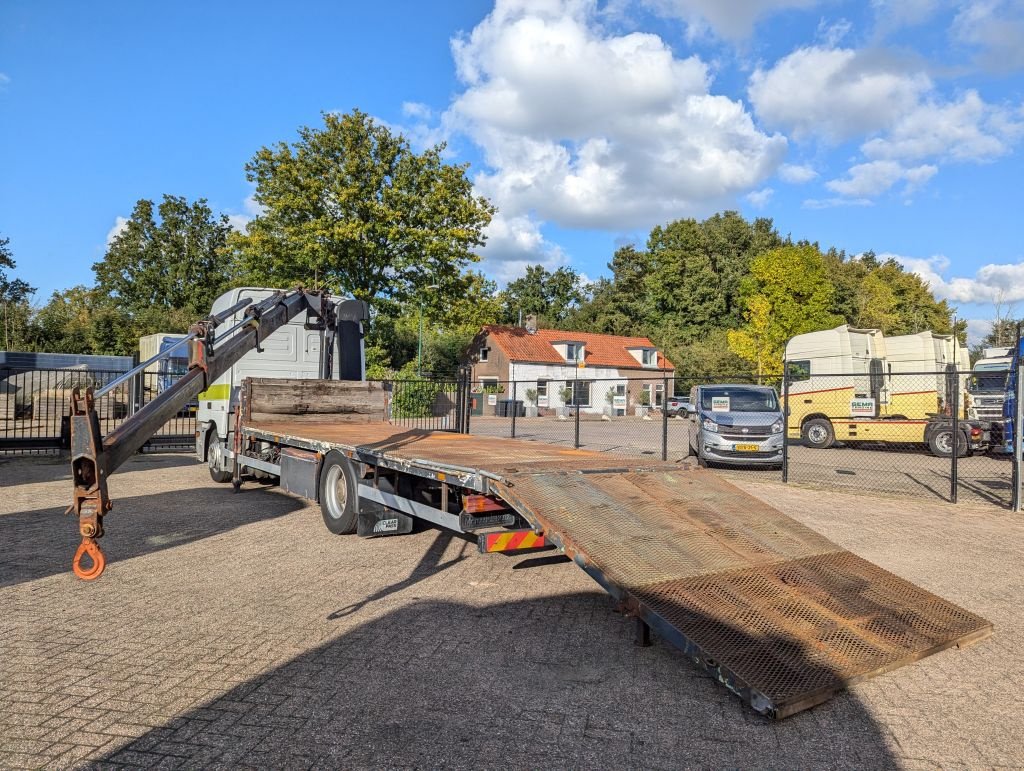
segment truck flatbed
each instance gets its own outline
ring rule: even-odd
[[[991,623],[857,556],[707,470],[687,465],[652,462],[528,441],[413,429],[382,423],[347,424],[325,417],[319,420],[275,420],[244,423],[243,437],[325,453],[333,450],[370,465],[452,483],[500,498],[587,572],[626,609],[763,714],[781,718],[825,701],[844,687],[948,648],[969,644],[991,634]]]

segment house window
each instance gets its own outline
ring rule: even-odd
[[[642,364],[646,367],[657,367],[657,353],[655,349],[643,349],[642,354]]]
[[[544,379],[538,379],[536,389],[538,406],[543,407],[548,407],[548,381]]]
[[[479,362],[487,362],[489,358],[490,347],[484,347],[480,349],[479,356]]]
[[[653,386],[649,383],[642,386],[647,398],[647,404],[653,407],[661,407],[664,402],[664,383],[659,383]],[[652,389],[653,391],[653,399],[652,396]]]
[[[570,362],[578,362],[584,360],[584,344],[580,343],[566,343],[566,360]]]
[[[572,382],[572,395],[570,404],[574,406],[583,407],[590,407],[590,402],[591,382],[587,380],[576,380]]]

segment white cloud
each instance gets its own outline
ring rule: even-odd
[[[106,244],[108,248],[112,245],[115,238],[126,230],[129,220],[128,218],[121,216],[116,216],[114,225],[111,227],[106,236]]]
[[[504,217],[500,211],[494,216],[485,233],[487,241],[481,253],[487,274],[503,284],[523,274],[528,265],[540,264],[550,270],[569,263],[567,257],[560,246],[546,240],[541,232],[541,223],[528,216]]]
[[[950,0],[871,0],[871,5],[874,11],[878,28],[881,33],[888,33],[907,26],[915,26],[923,23],[933,16],[941,7],[948,4]]]
[[[251,220],[260,215],[265,211],[264,207],[257,202],[255,198],[255,194],[251,193],[243,202],[243,213],[232,213],[228,214],[228,221],[230,226],[235,230],[239,232],[244,232],[246,227]]]
[[[753,207],[759,209],[763,208],[767,205],[775,191],[770,187],[766,187],[759,190],[753,191],[749,193],[745,196],[746,200],[750,202]]]
[[[783,164],[779,167],[778,174],[781,179],[786,182],[792,184],[803,184],[815,179],[818,175],[817,171],[808,165]]]
[[[978,62],[987,69],[1002,72],[1024,68],[1024,4],[1018,0],[977,0],[962,4],[952,24],[951,33],[955,40],[978,49]]]
[[[0,72],[0,89],[5,88],[11,81],[10,77],[4,73]]]
[[[482,148],[489,171],[478,176],[475,183],[510,219],[528,214],[566,226],[623,229],[646,226],[666,218],[708,212],[754,187],[774,172],[785,152],[786,138],[760,132],[740,102],[708,93],[710,78],[707,66],[696,56],[680,60],[659,36],[644,33],[608,34],[597,25],[595,0],[499,0],[491,14],[467,36],[452,42],[458,75],[466,86],[446,114],[446,124],[469,135]]]
[[[1009,153],[1012,144],[1024,131],[1024,124],[1005,108],[986,104],[975,90],[968,90],[956,101],[943,104],[932,101],[922,104],[900,117],[885,136],[872,139],[862,145],[863,153],[870,158],[896,158],[908,160],[935,157],[959,161],[984,161]]]
[[[979,345],[982,341],[991,331],[993,327],[993,320],[979,319],[967,319],[967,345],[972,346]]]
[[[843,198],[834,197],[823,199],[807,199],[803,201],[802,208],[818,210],[832,208],[848,206],[870,206],[874,204],[870,199],[862,198]]]
[[[423,103],[406,101],[402,103],[402,114],[406,117],[422,120],[431,120],[434,116],[434,112],[431,107]]]
[[[769,125],[789,131],[797,138],[819,136],[829,141],[841,141],[886,128],[916,106],[921,96],[932,88],[929,76],[882,52],[815,46],[798,49],[784,57],[768,70],[757,68],[750,78],[748,93],[759,117]]]
[[[921,277],[929,286],[937,298],[960,303],[993,303],[997,301],[1008,303],[1024,301],[1024,262],[1004,264],[988,264],[978,269],[973,277],[955,277],[947,279],[943,275],[950,268],[950,261],[945,257],[940,255],[927,258],[916,258],[893,254],[880,254],[879,260],[893,258],[910,271]]]
[[[645,5],[664,17],[681,19],[687,26],[687,35],[691,40],[709,31],[723,38],[738,40],[749,37],[758,21],[780,11],[811,8],[819,4],[820,0],[643,0]]]
[[[923,186],[938,170],[938,164],[953,162],[985,162],[1009,153],[1024,134],[1024,111],[986,103],[975,90],[968,90],[952,98],[945,98],[919,64],[875,50],[857,50],[817,46],[797,49],[768,69],[757,69],[750,78],[748,92],[758,114],[765,123],[791,132],[796,139],[818,138],[832,143],[864,136],[861,148],[865,161],[854,161],[845,177],[825,183],[830,190],[844,196],[862,198],[882,194],[900,181],[907,182],[906,193]]]
[[[923,165],[911,168],[906,168],[896,161],[881,160],[856,165],[850,168],[846,179],[834,179],[826,183],[827,188],[841,195],[856,198],[871,198],[886,192],[898,182],[906,181],[907,192],[917,189],[938,172],[937,166]]]

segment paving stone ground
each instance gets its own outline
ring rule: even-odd
[[[1024,767],[1024,659],[1022,654],[1024,518],[1001,509],[869,497],[746,481],[747,489],[858,554],[995,622],[996,634],[971,648],[950,650],[859,685],[819,707],[777,723],[759,717],[664,643],[636,649],[630,624],[586,575],[571,564],[532,557],[483,556],[467,541],[435,531],[378,540],[333,536],[323,527],[318,509],[275,488],[248,483],[241,495],[210,482],[205,470],[183,454],[137,457],[110,480],[116,508],[107,519],[108,572],[96,583],[75,581],[68,567],[78,540],[74,521],[62,515],[70,490],[66,465],[48,459],[0,461],[0,766],[52,768],[75,766],[320,768],[440,767],[517,768],[844,767],[849,768]]]

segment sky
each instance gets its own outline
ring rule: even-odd
[[[499,208],[482,252],[484,272],[504,284],[532,264],[572,267],[591,280],[608,274],[607,264],[618,245],[644,243],[651,226],[736,208],[747,217],[771,217],[780,232],[857,254],[870,250],[898,260],[957,308],[976,341],[996,313],[1024,316],[1024,247],[1020,226],[1024,100],[1024,0],[556,0],[320,2],[95,2],[0,0],[0,237],[9,237],[19,276],[38,288],[37,298],[93,279],[91,268],[137,200],[170,194],[205,199],[239,227],[258,212],[243,167],[260,147],[296,139],[299,126],[320,124],[322,112],[359,109],[407,136],[418,150],[444,140],[449,162],[468,162],[475,187]]]

